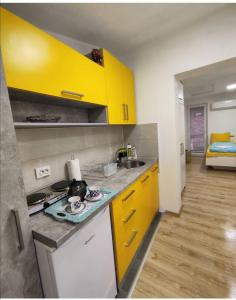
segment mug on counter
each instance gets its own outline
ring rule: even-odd
[[[95,185],[88,187],[88,194],[90,198],[94,198],[100,195],[100,187],[99,187]]]
[[[74,197],[70,197],[68,200],[68,201],[70,204],[71,208],[71,212],[75,212],[80,206],[81,205],[80,200],[82,199],[78,196],[72,196]]]

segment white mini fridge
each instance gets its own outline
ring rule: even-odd
[[[112,238],[109,205],[93,218],[57,249],[53,249],[40,242],[35,240],[36,249],[43,288],[45,297],[50,298],[114,298],[117,293],[115,269]]]

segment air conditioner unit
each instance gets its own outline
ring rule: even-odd
[[[233,99],[231,100],[217,101],[211,104],[211,110],[218,110],[231,109],[236,108],[236,99]]]

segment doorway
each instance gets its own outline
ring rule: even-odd
[[[188,148],[191,150],[192,154],[200,155],[205,153],[207,145],[207,106],[206,104],[202,104],[200,105],[189,105],[188,108]]]

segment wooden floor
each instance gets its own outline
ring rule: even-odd
[[[199,159],[194,160],[192,164],[188,165],[187,174],[187,183],[183,198],[183,208],[179,217],[171,214],[166,213],[161,220],[159,227],[144,266],[132,295],[135,298],[176,298],[180,297],[203,298],[220,298],[236,297],[236,172],[230,171],[226,171],[206,170]]]

